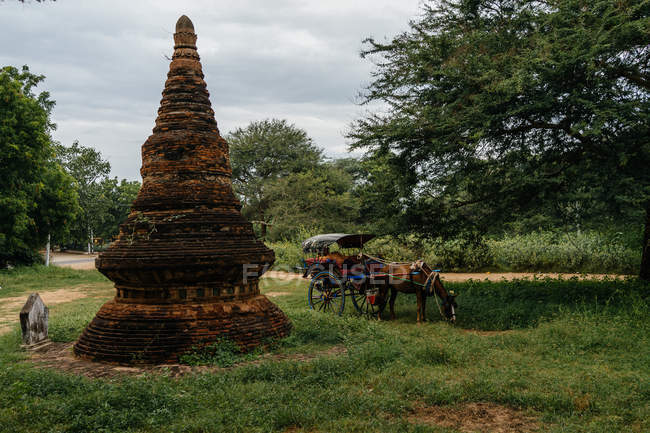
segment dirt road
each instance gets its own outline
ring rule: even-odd
[[[485,280],[494,281],[519,279],[546,278],[546,277],[567,279],[575,277],[582,279],[602,279],[606,277],[613,278],[624,278],[626,275],[606,274],[587,274],[565,273],[526,273],[518,272],[452,273],[447,273],[443,272],[441,275],[443,281],[456,282],[461,282],[469,280]],[[94,261],[98,254],[89,255],[85,254],[62,253],[53,253],[52,258],[52,263],[57,266],[66,267],[76,269],[95,269]],[[269,271],[265,273],[265,277],[283,280],[297,280],[301,279],[301,274],[279,271]]]
[[[72,253],[64,252],[56,252],[51,254],[51,264],[62,267],[66,267],[74,269],[94,269],[96,265],[94,265],[97,254]]]
[[[568,279],[574,277],[581,279],[602,279],[606,277],[613,278],[622,278],[626,277],[625,275],[607,274],[586,274],[564,273],[516,273],[512,272],[500,273],[493,273],[489,272],[483,273],[443,273],[440,274],[443,281],[454,282],[461,282],[471,280],[484,280],[495,281],[519,279],[532,279],[536,277],[542,279],[547,277],[552,278],[559,278]],[[292,273],[277,271],[269,271],[264,274],[265,277],[285,280],[302,279],[301,274]]]

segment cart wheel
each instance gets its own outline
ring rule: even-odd
[[[362,288],[358,290],[351,284],[349,284],[348,289],[347,295],[351,298],[355,309],[358,314],[365,314],[361,309],[362,305],[364,305],[366,297],[364,290]]]
[[[310,308],[318,311],[327,312],[339,315],[343,313],[345,305],[345,293],[343,284],[337,276],[329,272],[321,272],[313,277],[310,283],[308,291],[308,302]]]
[[[375,298],[377,302],[371,303],[366,293],[366,289],[362,289],[359,291],[355,291],[352,297],[353,302],[356,309],[359,314],[364,315],[368,318],[379,319],[381,314],[385,308],[387,301],[386,296]]]

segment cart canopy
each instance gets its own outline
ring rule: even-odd
[[[332,233],[319,235],[309,238],[302,242],[302,246],[303,252],[307,253],[311,252],[316,253],[320,251],[324,248],[336,243],[342,248],[356,248],[361,249],[363,245],[375,237],[375,234],[350,234]]]

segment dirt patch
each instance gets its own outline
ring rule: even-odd
[[[76,287],[72,289],[65,288],[52,291],[38,292],[43,301],[47,305],[53,305],[66,302],[70,302],[87,296],[87,293],[80,291],[88,287]],[[28,299],[29,293],[21,296],[4,298],[0,298],[0,308],[4,309],[16,306],[22,307]]]
[[[28,361],[38,368],[51,368],[62,372],[85,376],[91,378],[110,378],[120,376],[141,376],[147,374],[164,374],[174,377],[178,377],[189,374],[223,371],[227,368],[208,366],[191,366],[179,364],[168,364],[149,366],[127,366],[98,362],[94,362],[78,358],[73,353],[72,349],[73,343],[52,343],[38,351],[32,353]],[[334,346],[326,350],[307,354],[302,353],[288,354],[280,354],[268,353],[255,360],[240,363],[230,368],[235,368],[245,365],[257,365],[268,360],[280,361],[289,360],[303,362],[308,362],[316,358],[327,356],[337,356],[348,351],[342,346]]]
[[[308,431],[302,429],[302,428],[295,426],[291,426],[293,427],[288,427],[287,429],[282,432],[285,433],[293,433],[306,432]],[[307,432],[311,433],[317,433],[317,431],[315,430],[310,430]]]
[[[71,268],[72,269],[86,270],[95,269],[95,259],[98,255],[95,253],[89,255],[83,252],[57,252],[51,254],[51,264],[55,266]]]
[[[484,432],[495,433],[524,433],[536,431],[540,427],[536,418],[523,411],[492,403],[466,403],[461,405],[451,406],[424,406],[416,408],[408,418],[411,423],[433,425],[456,429],[464,433]]]
[[[291,280],[302,279],[302,274],[292,273],[280,271],[267,271],[262,277],[262,278],[266,277],[271,278],[282,280]]]
[[[484,280],[495,281],[521,279],[532,279],[536,278],[541,279],[547,278],[558,279],[564,279],[577,278],[581,280],[588,280],[592,279],[601,280],[606,278],[615,279],[623,279],[627,275],[609,274],[587,274],[565,273],[516,273],[512,272],[500,273],[493,273],[489,272],[483,273],[447,273],[441,272],[441,280],[449,282],[462,282],[470,280]]]
[[[469,334],[472,334],[480,336],[496,336],[512,334],[515,331],[511,330],[501,330],[487,331],[471,329],[463,329],[462,331]]]
[[[53,265],[61,267],[64,267],[77,270],[94,270],[95,268],[95,264],[94,260],[90,261],[82,261],[74,263],[69,263],[63,264],[53,263]]]
[[[14,297],[0,298],[0,335],[10,331],[15,323],[19,323],[19,312],[29,297],[29,293],[23,295]],[[68,288],[51,291],[38,292],[44,303],[48,306],[74,301],[88,296],[87,292],[81,291],[87,287],[82,286],[71,289]]]
[[[517,273],[513,272],[499,273],[493,273],[489,272],[483,273],[447,273],[443,272],[440,274],[443,281],[452,282],[462,282],[470,280],[477,280],[481,281],[485,280],[494,281],[521,279],[532,279],[536,278],[541,279],[547,278],[558,279],[569,279],[575,277],[581,280],[592,279],[596,279],[601,280],[605,278],[616,279],[623,279],[627,275],[609,274],[587,274],[565,273]],[[302,278],[302,274],[291,273],[279,271],[268,271],[262,276],[283,280],[293,280]]]
[[[275,291],[264,293],[267,297],[275,297],[286,296],[292,294],[289,292]]]

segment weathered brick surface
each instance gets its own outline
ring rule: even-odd
[[[191,21],[183,15],[176,24],[174,52],[153,133],[142,146],[142,186],[125,223],[121,225],[118,240],[96,259],[96,268],[114,282],[117,292],[115,299],[105,304],[82,334],[73,349],[81,357],[122,363],[174,361],[191,346],[208,343],[222,337],[229,337],[248,350],[270,339],[286,336],[292,327],[285,314],[258,291],[258,278],[274,260],[274,253],[255,238],[251,225],[241,216],[239,203],[232,191],[228,145],[218,132],[196,47],[196,37]],[[259,276],[243,280],[243,267],[246,263],[250,272],[257,270]]]

